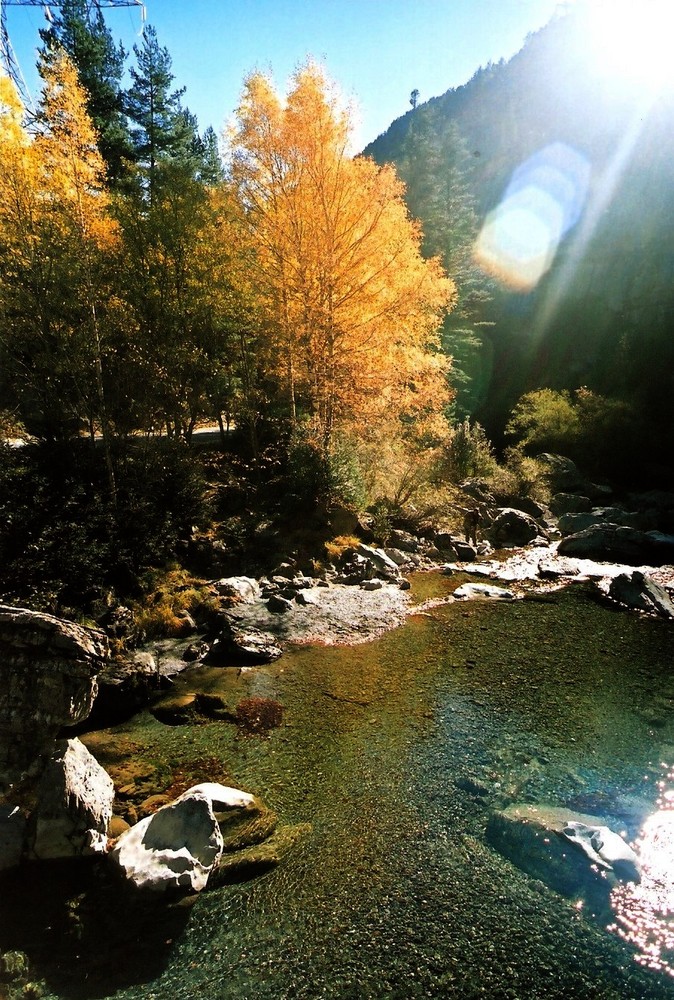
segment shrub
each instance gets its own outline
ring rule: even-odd
[[[470,420],[467,418],[454,428],[451,438],[444,450],[445,472],[449,479],[455,482],[460,482],[469,478],[489,476],[495,469],[496,464],[492,447],[482,426],[477,422],[471,425]]]
[[[360,543],[360,539],[353,535],[338,536],[331,540],[325,542],[324,546],[328,559],[332,562],[337,562],[344,552],[349,549],[357,547]]]
[[[524,394],[512,411],[505,429],[507,435],[515,439],[520,447],[529,454],[548,451],[570,454],[577,442],[580,428],[579,418],[570,393],[565,390],[561,391],[545,388]]]
[[[326,449],[317,432],[309,423],[300,423],[293,430],[288,447],[287,478],[291,494],[298,503],[311,506],[320,503],[328,507],[335,503],[356,509],[362,508],[365,502],[365,487],[355,447],[347,435],[336,436],[330,448]]]

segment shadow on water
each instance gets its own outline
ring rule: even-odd
[[[240,786],[258,792],[286,823],[312,823],[312,831],[277,868],[260,879],[202,894],[189,910],[169,912],[167,925],[130,919],[129,910],[85,892],[75,919],[82,923],[61,936],[69,905],[41,941],[39,929],[52,920],[41,896],[73,898],[83,891],[64,877],[64,887],[47,888],[35,873],[35,888],[12,896],[13,926],[1,936],[27,951],[54,997],[221,998],[228,1000],[378,1000],[383,997],[616,998],[634,1000],[674,997],[674,979],[641,967],[638,941],[606,930],[606,914],[594,920],[571,893],[566,897],[524,870],[523,859],[496,852],[485,834],[491,816],[513,803],[542,803],[602,815],[633,838],[656,803],[663,764],[674,765],[670,624],[602,608],[578,585],[559,593],[550,603],[454,604],[426,610],[375,642],[351,648],[297,648],[273,665],[244,674],[247,693],[276,698],[285,706],[284,723],[267,738],[240,738],[224,723],[169,728],[143,713],[124,732],[156,762],[219,757]],[[204,669],[179,682],[216,693],[231,688],[231,671]]]
[[[78,998],[104,996],[118,989],[157,978],[165,968],[172,945],[183,933],[189,917],[189,908],[184,904],[167,906],[166,901],[154,900],[141,905],[128,894],[116,879],[112,880],[98,859],[36,862],[3,874],[0,883],[2,910],[0,921],[1,948],[3,952],[16,950],[26,952],[33,972],[46,977],[48,989],[64,997]]]

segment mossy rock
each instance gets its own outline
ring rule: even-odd
[[[160,722],[168,726],[193,725],[199,721],[199,715],[195,703],[196,697],[194,693],[174,695],[163,698],[150,708],[150,713]]]
[[[244,809],[238,809],[222,814],[218,814],[218,821],[224,842],[223,853],[236,852],[261,843],[273,834],[277,825],[277,815],[263,804],[259,799],[255,798],[253,803]]]
[[[216,888],[225,885],[254,878],[278,866],[286,855],[300,840],[311,832],[312,828],[311,824],[298,824],[279,827],[272,835],[262,842],[254,844],[233,853],[224,852],[218,866],[212,871],[208,881],[208,889]]]

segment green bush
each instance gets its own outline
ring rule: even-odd
[[[444,455],[447,477],[454,482],[460,482],[468,478],[489,476],[495,469],[496,463],[492,447],[482,426],[477,422],[472,425],[467,417],[454,428],[449,442],[444,449]]]
[[[603,396],[583,387],[572,392],[543,389],[525,394],[518,402],[512,412],[505,432],[516,440],[516,448],[528,455],[548,451],[561,453],[572,459],[586,472],[623,480],[638,480],[648,442],[648,437],[644,420],[627,401]]]
[[[100,611],[111,588],[124,595],[135,588],[138,574],[145,566],[160,565],[174,553],[177,540],[188,533],[192,525],[202,522],[208,511],[199,465],[183,444],[161,440],[148,445],[133,444],[125,455],[116,457],[117,487],[116,506],[109,494],[102,449],[93,449],[89,441],[74,441],[63,444],[43,444],[15,450],[4,447],[0,469],[0,594],[7,600],[59,614]]]
[[[576,449],[580,428],[580,421],[571,394],[565,390],[561,391],[545,388],[523,395],[514,408],[505,429],[507,435],[516,440],[518,445],[529,454],[551,451],[570,455],[571,451]]]
[[[306,506],[339,504],[354,509],[360,509],[365,504],[365,487],[355,448],[349,438],[344,435],[337,436],[328,450],[309,423],[300,423],[293,429],[288,448],[287,473],[289,491],[294,501]]]

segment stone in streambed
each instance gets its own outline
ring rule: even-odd
[[[137,889],[154,892],[181,891],[199,891],[205,887],[209,874],[221,856],[223,841],[210,798],[203,793],[190,790],[173,803],[140,821],[120,837],[110,855],[111,860],[119,867],[129,882]]]
[[[102,851],[106,847],[108,826],[111,819],[114,796],[114,782],[85,746],[77,738],[59,742],[44,770],[37,789],[38,806],[31,818],[32,833],[29,854],[41,860],[63,858]]]
[[[608,594],[610,598],[630,608],[648,613],[655,614],[665,618],[674,618],[674,604],[665,589],[661,587],[651,578],[640,571],[634,571],[630,573],[622,573],[615,577],[609,585]]]
[[[617,877],[638,881],[638,860],[629,846],[620,836],[609,829],[602,818],[573,812],[569,809],[525,804],[516,804],[492,814],[487,825],[487,838],[491,845],[520,868],[564,895],[585,897],[600,907],[608,907],[608,896]],[[594,831],[606,847],[593,858],[584,849],[581,842],[585,838],[591,841]],[[578,831],[589,831],[587,838]]]
[[[251,862],[240,854],[253,846],[259,847],[273,835],[276,827],[276,815],[251,794],[212,782],[205,782],[192,787],[172,803],[163,807],[134,826],[120,837],[111,854],[112,860],[135,888],[155,892],[195,892],[203,889],[220,866],[223,853],[227,856],[230,870],[238,864],[240,870]]]
[[[504,588],[497,587],[484,584],[472,583],[466,583],[453,592],[453,596],[458,599],[514,600],[516,595],[511,591]]]

